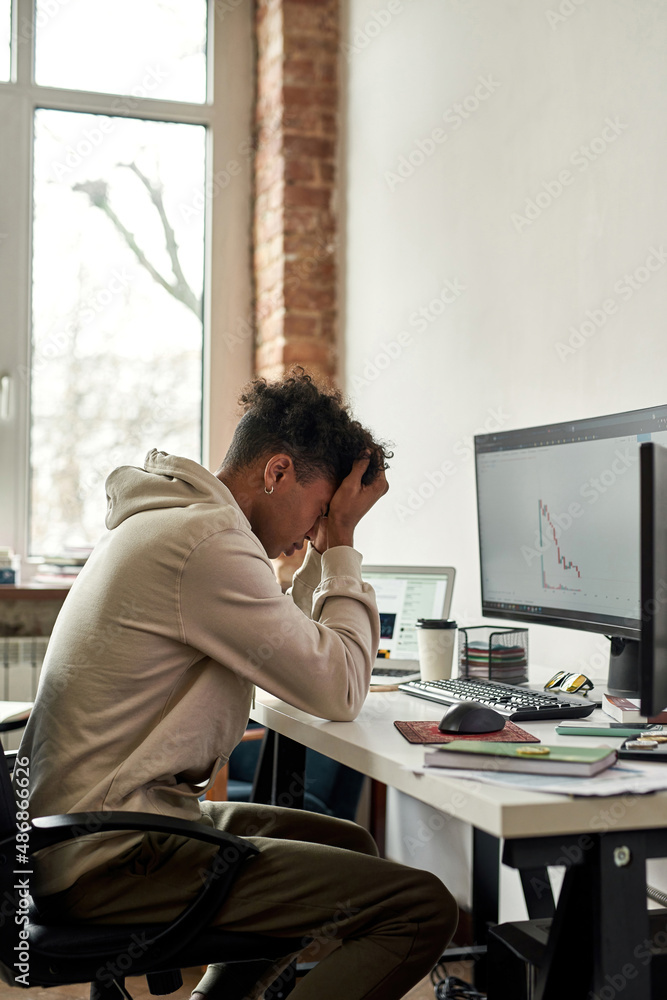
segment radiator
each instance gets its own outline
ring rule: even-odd
[[[45,654],[49,637],[10,637],[0,638],[0,701],[33,701],[36,693],[40,670]]]

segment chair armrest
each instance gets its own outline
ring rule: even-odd
[[[26,718],[0,721],[0,733],[12,731],[23,728],[26,726],[28,719],[26,715]]]
[[[190,838],[221,847],[235,846],[244,856],[259,853],[257,848],[245,839],[197,822],[156,814],[116,811],[67,814],[33,818],[30,839],[31,851],[36,851],[64,841],[103,832],[124,831],[151,832],[173,834]]]

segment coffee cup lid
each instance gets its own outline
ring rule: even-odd
[[[421,618],[417,620],[416,627],[418,628],[431,629],[454,629],[458,626],[455,620],[431,619],[425,619]]]

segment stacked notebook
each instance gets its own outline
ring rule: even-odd
[[[587,777],[595,775],[614,764],[617,758],[617,752],[607,747],[571,747],[522,744],[499,742],[477,742],[457,740],[425,753],[425,766],[493,771],[528,772]]]
[[[473,678],[489,678],[506,683],[520,683],[526,679],[527,663],[525,647],[519,645],[509,646],[496,645],[490,650],[488,643],[477,643],[473,641],[468,643],[465,653],[467,660],[465,667],[466,676]]]

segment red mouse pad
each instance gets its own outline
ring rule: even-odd
[[[394,724],[399,731],[410,743],[423,744],[441,744],[459,740],[523,743],[540,743],[539,739],[521,728],[511,721],[507,720],[502,730],[488,733],[463,734],[457,733],[444,733],[439,730],[437,721],[395,721]]]

